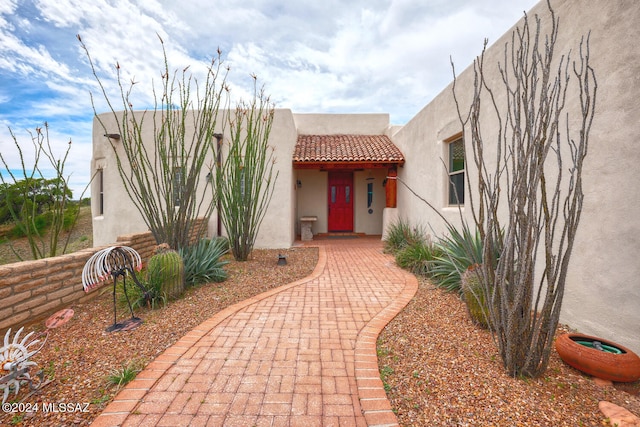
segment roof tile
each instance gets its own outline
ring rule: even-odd
[[[299,135],[293,156],[293,163],[316,162],[383,162],[404,163],[404,156],[400,151],[386,135]]]

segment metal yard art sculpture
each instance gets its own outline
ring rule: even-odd
[[[25,327],[20,328],[10,340],[11,328],[7,329],[2,347],[0,347],[0,390],[3,396],[2,401],[4,405],[12,389],[17,396],[22,383],[28,383],[30,390],[35,391],[52,381],[44,381],[44,373],[40,369],[33,377],[29,371],[38,364],[30,359],[44,347],[50,330],[58,327],[69,321],[74,313],[72,309],[63,309],[51,316],[45,323],[47,329],[37,334],[33,331],[19,339]],[[45,339],[40,343],[42,335]]]
[[[36,366],[38,363],[29,360],[32,356],[40,351],[44,345],[44,341],[37,349],[33,349],[41,341],[37,339],[30,340],[35,332],[30,332],[20,341],[20,336],[24,328],[20,328],[15,335],[10,341],[11,328],[9,328],[4,338],[4,344],[0,349],[0,371],[3,375],[0,378],[0,390],[4,392],[2,402],[4,405],[9,395],[9,393],[12,388],[17,396],[20,389],[20,384],[25,381],[29,383],[30,388],[34,389],[38,388],[38,384],[42,383],[43,375],[41,370],[37,375],[38,380],[34,381],[29,372],[31,367]]]
[[[134,315],[132,306],[127,293],[126,280],[127,276],[131,277],[135,284],[142,292],[146,301],[150,298],[150,293],[138,280],[135,273],[140,271],[142,267],[142,261],[140,255],[135,249],[125,246],[113,246],[101,250],[95,253],[85,264],[82,275],[83,289],[87,292],[103,283],[111,277],[113,280],[113,292],[114,324],[105,329],[109,332],[130,330],[139,326],[143,321]],[[126,320],[121,322],[117,322],[116,299],[117,280],[119,276],[122,276],[124,294],[131,313],[131,319]]]

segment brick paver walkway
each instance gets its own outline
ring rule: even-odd
[[[392,257],[382,254],[380,239],[358,238],[359,239],[314,241],[320,248],[319,262],[312,275],[302,280],[273,290],[228,308],[201,324],[158,357],[116,396],[92,426],[351,426],[397,425],[397,420],[386,397],[377,367],[376,340],[380,331],[408,302],[417,291],[417,282],[413,276],[395,267]]]

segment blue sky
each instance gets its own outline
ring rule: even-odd
[[[228,80],[233,98],[247,97],[252,88],[251,74],[256,74],[277,107],[303,112],[389,113],[394,124],[405,124],[452,80],[449,57],[454,59],[458,72],[467,67],[480,52],[485,37],[491,43],[511,28],[537,0],[297,0],[183,0],[1,0],[0,5],[0,151],[13,167],[18,154],[7,128],[13,130],[27,158],[32,155],[30,131],[48,121],[53,151],[62,157],[71,139],[72,146],[67,165],[74,196],[78,197],[89,178],[93,110],[89,93],[98,94],[96,83],[75,35],[80,34],[96,63],[98,73],[109,90],[115,89],[114,66],[119,62],[124,76],[140,82],[136,96],[140,106],[150,105],[150,87],[162,69],[162,51],[158,35],[163,39],[171,67],[181,69],[189,65],[197,76],[199,67],[206,66],[219,48],[230,71]],[[100,97],[96,107],[102,112],[107,110]]]

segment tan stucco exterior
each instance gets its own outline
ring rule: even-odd
[[[313,233],[327,233],[327,172],[316,170],[295,170],[292,166],[292,157],[298,134],[384,134],[389,126],[389,114],[293,114],[289,109],[277,109],[268,143],[275,148],[275,170],[278,174],[272,201],[266,214],[256,242],[256,248],[281,248],[291,246],[300,232],[299,217],[304,216],[317,216],[318,220],[313,227]],[[94,244],[100,245],[112,243],[118,235],[147,230],[141,215],[127,196],[116,166],[116,157],[102,127],[96,119],[94,123],[92,172],[103,169],[103,214],[99,214],[100,184],[96,179],[92,185],[92,202],[94,234]],[[384,207],[385,194],[382,183],[386,176],[386,169],[367,169],[354,171],[354,232],[375,235],[382,234],[382,211]],[[105,113],[98,116],[109,134],[117,127],[112,113]],[[369,214],[367,203],[367,182],[374,183],[373,203]],[[151,125],[143,131],[143,140],[148,141],[148,147],[152,147],[153,133]],[[217,211],[210,220],[209,235],[215,235],[217,227]],[[229,135],[225,134],[223,138],[223,157],[226,155]],[[117,150],[122,151],[117,141],[112,141]],[[214,158],[207,160],[206,164],[214,164]],[[205,198],[211,197],[208,192],[202,191]]]
[[[585,202],[568,278],[561,319],[578,330],[616,341],[640,353],[640,238],[640,154],[637,146],[640,135],[640,53],[636,42],[640,40],[640,10],[634,1],[593,0],[586,2],[555,0],[551,3],[560,19],[560,36],[556,51],[577,54],[581,36],[591,31],[591,61],[598,79],[598,97],[584,179]],[[317,216],[313,233],[327,232],[327,172],[310,169],[293,169],[291,159],[298,134],[387,134],[405,155],[406,163],[398,171],[398,177],[453,222],[459,221],[459,209],[447,204],[447,174],[443,161],[447,156],[447,140],[461,130],[450,85],[402,127],[391,126],[387,114],[295,114],[285,109],[277,109],[270,143],[275,148],[279,175],[275,194],[257,240],[257,247],[289,247],[299,232],[299,217]],[[398,186],[397,209],[385,208],[382,182],[386,177],[386,168],[354,171],[354,232],[381,235],[385,225],[400,217],[427,227],[437,236],[445,231],[444,225],[435,213],[402,185]],[[140,214],[126,198],[103,129],[94,124],[92,171],[101,166],[105,169],[104,215],[94,216],[94,243],[98,245],[113,242],[116,235],[146,230]],[[496,63],[503,60],[503,47],[511,36],[509,32],[488,49],[485,64],[494,68],[492,84],[499,88]],[[472,69],[458,70],[457,92],[463,105],[467,104],[472,85]],[[368,214],[366,182],[369,177],[374,184],[373,212]],[[546,2],[541,2],[527,14],[531,17],[538,13],[544,22],[548,22]],[[484,141],[491,141],[495,120],[488,115],[484,123]],[[576,98],[569,96],[567,110],[575,112]],[[98,196],[94,181],[92,195],[94,213]],[[474,170],[467,164],[467,171],[474,189]],[[463,215],[470,220],[470,208],[462,207]],[[109,113],[100,117],[109,125]],[[482,47],[482,40],[478,40],[478,54]],[[498,103],[505,101],[498,93]]]
[[[580,38],[591,30],[591,62],[598,79],[598,96],[584,178],[585,201],[566,286],[561,320],[578,330],[614,340],[640,352],[640,264],[637,260],[640,250],[640,176],[638,142],[640,135],[640,52],[636,43],[640,38],[640,8],[632,1],[607,2],[603,0],[586,2],[552,1],[552,5],[560,20],[560,34],[556,52],[566,53],[570,48],[574,57],[578,54]],[[461,131],[452,96],[452,89],[450,85],[391,138],[408,160],[398,176],[437,208],[451,221],[457,221],[458,208],[447,206],[447,182],[445,166],[441,159],[446,159],[446,139]],[[427,225],[437,234],[444,232],[444,224],[425,204],[420,202],[408,191],[400,189],[398,195],[398,211],[412,222]],[[499,89],[496,63],[503,60],[504,45],[512,37],[509,32],[488,49],[485,64],[493,67],[493,79],[489,82]],[[472,89],[472,70],[466,69],[457,78],[457,92],[465,106]],[[484,141],[491,141],[496,124],[487,114],[484,124]],[[531,17],[538,14],[548,24],[546,2],[542,2],[527,14]],[[573,94],[567,98],[567,111],[576,116],[576,98]],[[467,165],[473,188],[475,171]],[[463,214],[471,221],[470,208],[464,207]],[[499,103],[504,101],[503,94],[497,93]]]

